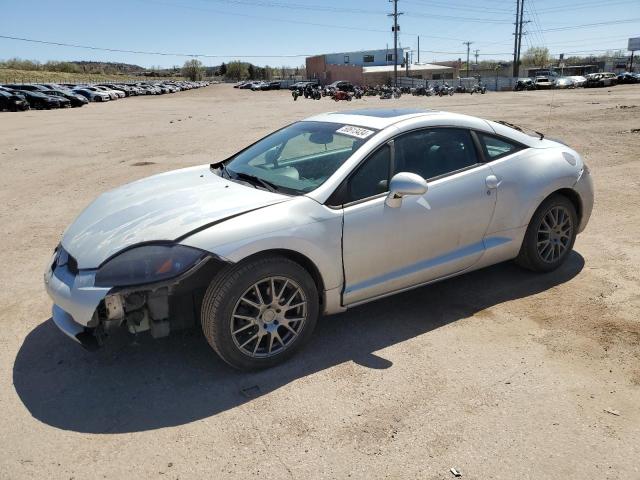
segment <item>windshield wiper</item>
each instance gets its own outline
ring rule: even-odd
[[[240,179],[245,180],[253,184],[257,188],[258,185],[261,186],[271,192],[275,192],[279,190],[278,186],[272,183],[262,179],[254,175],[249,174],[242,172],[235,172],[234,170],[233,174],[236,178]],[[225,171],[229,174],[229,172],[225,167]]]

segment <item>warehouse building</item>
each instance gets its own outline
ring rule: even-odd
[[[374,85],[391,84],[394,77],[394,53],[392,49],[381,49],[325,54],[306,58],[306,71],[308,79],[314,79],[325,85],[339,80],[348,81],[358,85]],[[426,80],[451,80],[458,77],[458,67],[445,65],[423,64],[415,64],[405,65],[404,60],[409,52],[409,48],[399,48],[398,53],[398,76]]]
[[[398,69],[398,78],[402,79],[401,84],[406,84],[414,79],[432,81],[450,81],[459,77],[459,70],[455,67],[433,64],[412,64]],[[394,65],[389,66],[385,66],[363,67],[363,85],[379,85],[392,84],[394,77]]]
[[[308,79],[315,79],[324,84],[328,84],[338,80],[344,80],[361,85],[364,83],[363,78],[363,68],[389,66],[393,69],[394,63],[394,49],[379,49],[377,50],[367,50],[325,54],[306,58],[306,70]],[[408,48],[399,48],[397,63],[400,69],[404,67],[404,59],[409,50]]]
[[[317,59],[322,63],[332,65],[340,65],[359,66],[363,67],[393,65],[394,63],[394,49],[387,49],[369,50],[324,54],[309,58]],[[409,52],[409,48],[398,48],[398,65],[403,65],[406,54]]]

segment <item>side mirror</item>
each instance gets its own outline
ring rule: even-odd
[[[428,188],[427,182],[423,178],[416,174],[407,172],[400,172],[391,179],[389,187],[389,193],[385,201],[386,206],[393,208],[398,208],[402,205],[402,197],[412,195],[423,195],[427,192]]]

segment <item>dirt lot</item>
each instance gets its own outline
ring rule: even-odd
[[[161,97],[140,97],[74,110],[0,114],[0,210],[2,242],[0,284],[0,478],[111,478],[392,478],[449,479],[454,466],[468,479],[640,479],[640,132],[640,88],[634,85],[595,90],[461,95],[439,99],[405,96],[397,101],[372,99],[350,102],[292,100],[288,93],[235,91],[228,86],[215,86]],[[584,154],[596,180],[596,205],[587,231],[578,238],[573,256],[558,273],[533,276],[508,263],[370,304],[321,321],[313,341],[304,352],[283,366],[257,374],[234,373],[217,358],[197,331],[158,341],[120,337],[99,353],[86,353],[57,331],[50,320],[50,302],[41,286],[43,269],[63,231],[86,204],[107,189],[150,174],[221,158],[274,129],[316,112],[367,106],[422,106],[521,123],[564,140]]]

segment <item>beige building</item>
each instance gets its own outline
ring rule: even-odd
[[[398,77],[407,77],[426,80],[453,80],[459,76],[459,70],[455,67],[431,64],[414,64],[403,67],[398,66]],[[394,73],[394,65],[380,66],[363,67],[363,81],[365,85],[380,85],[393,83]]]

